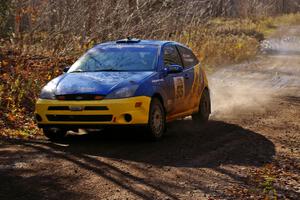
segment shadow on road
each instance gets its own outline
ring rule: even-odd
[[[63,147],[52,144],[48,144],[53,148],[58,149],[79,155],[81,154],[126,160],[161,166],[188,167],[215,167],[224,164],[246,165],[257,166],[270,162],[275,153],[275,149],[273,143],[263,136],[259,134],[233,124],[229,124],[221,121],[211,121],[206,125],[200,128],[195,128],[190,120],[184,120],[171,123],[167,134],[162,141],[156,142],[150,142],[145,138],[143,129],[139,128],[134,129],[130,128],[124,129],[112,129],[101,132],[94,132],[87,135],[75,136],[69,136],[64,142],[67,146]]]
[[[6,147],[13,144],[34,150],[36,154],[42,154],[45,162],[49,162],[49,168],[41,170],[32,171],[34,176],[25,177],[21,170],[12,170],[0,169],[0,176],[4,181],[0,185],[4,193],[4,197],[15,197],[11,185],[17,185],[20,191],[24,191],[24,194],[32,188],[40,195],[33,199],[38,199],[42,196],[49,199],[70,198],[76,194],[78,199],[89,197],[89,192],[82,193],[78,191],[72,193],[67,186],[76,184],[77,178],[70,180],[69,172],[57,171],[53,168],[59,168],[63,162],[67,162],[83,170],[87,171],[112,183],[133,194],[140,199],[153,199],[154,195],[159,193],[171,199],[179,199],[175,191],[184,191],[188,186],[190,190],[197,189],[209,194],[217,192],[205,185],[205,180],[210,180],[212,176],[195,171],[192,178],[187,171],[202,168],[210,168],[219,173],[224,173],[217,167],[221,165],[230,164],[252,166],[259,166],[271,161],[275,151],[273,143],[261,135],[236,125],[218,121],[211,121],[205,126],[196,130],[191,121],[176,121],[170,125],[169,133],[160,142],[147,142],[142,133],[142,129],[116,129],[112,131],[96,132],[81,136],[68,136],[63,145],[44,141],[12,140],[8,140]],[[180,185],[175,181],[166,174],[161,174],[161,171],[153,171],[149,165],[157,169],[163,169],[167,167],[175,167],[183,172],[179,177],[181,181],[188,181],[187,185]],[[231,177],[240,182],[242,178],[237,174]],[[7,157],[17,156],[18,151],[10,155],[6,152]],[[36,159],[33,155],[29,155],[25,160]],[[61,192],[54,192],[49,195],[47,191],[54,191],[56,190]],[[135,173],[143,173],[143,178]],[[23,198],[19,199],[30,199],[28,195]],[[48,161],[48,157],[53,159]]]

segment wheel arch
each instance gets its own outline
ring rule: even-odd
[[[161,94],[159,93],[155,93],[152,95],[152,99],[155,98],[157,98],[161,103],[165,112],[166,112],[166,107],[165,102]]]
[[[159,99],[162,104],[163,105],[164,105],[164,101],[162,95],[158,93],[154,93],[152,96],[152,99],[155,98]]]

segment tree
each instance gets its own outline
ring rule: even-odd
[[[10,27],[9,26],[11,22],[11,0],[0,0],[0,37],[4,37],[8,35],[8,33],[13,29]]]

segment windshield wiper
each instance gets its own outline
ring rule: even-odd
[[[69,72],[70,73],[76,73],[87,72],[89,71],[80,70],[77,70]]]
[[[121,70],[110,68],[106,68],[108,69],[101,69],[92,71],[90,72],[95,72],[108,71],[123,71],[125,70]]]
[[[80,69],[73,71],[69,72],[71,73],[75,73],[88,72],[101,72],[105,71],[103,72],[108,71],[123,71],[125,70],[120,70],[112,68],[103,68],[105,69],[93,70],[89,71],[85,71]]]

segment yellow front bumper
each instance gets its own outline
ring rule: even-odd
[[[116,125],[124,125],[147,124],[148,120],[151,98],[144,96],[139,97],[135,97],[122,99],[110,99],[87,101],[71,101],[53,100],[49,100],[39,99],[36,104],[36,111],[35,109],[36,118],[40,118],[37,122],[40,127],[47,125]],[[103,107],[107,109],[85,109],[88,108],[96,108]],[[131,116],[130,122],[125,116]]]

